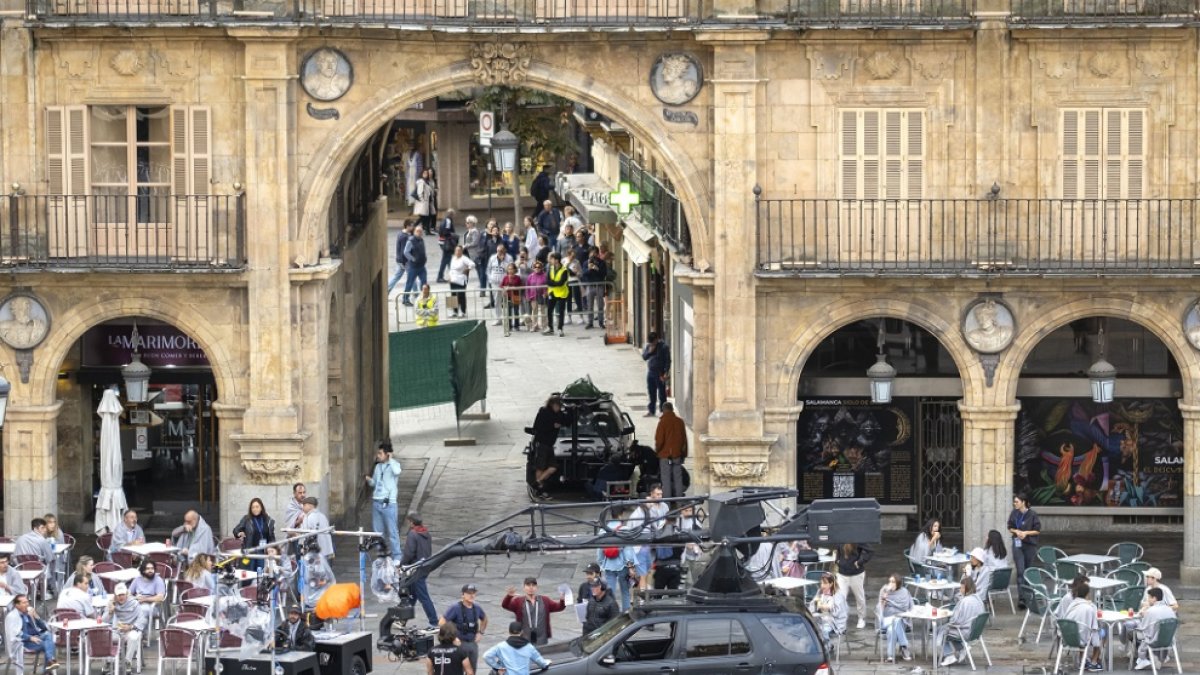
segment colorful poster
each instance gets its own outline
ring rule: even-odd
[[[913,421],[916,399],[896,399],[890,404],[873,404],[867,399],[806,399],[798,423],[798,488],[802,503],[824,498],[861,497],[874,498],[881,504],[915,504],[915,449]]]
[[[1029,494],[1033,505],[1064,506],[1183,507],[1183,430],[1182,417],[1175,399],[1124,399],[1108,404],[1097,404],[1088,399],[1023,398],[1016,426],[1015,488]]]

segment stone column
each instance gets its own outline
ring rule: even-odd
[[[996,529],[1004,533],[1004,526],[1011,508],[1014,461],[1014,431],[1019,405],[970,405],[960,402],[959,407],[963,428],[963,548],[968,550],[983,543],[989,529]]]
[[[295,81],[297,68],[293,35],[285,30],[244,28],[229,31],[244,44],[242,83],[244,87],[244,157],[247,217],[248,305],[254,309],[249,315],[249,404],[244,415],[242,430],[231,439],[238,443],[242,467],[256,484],[286,483],[298,476],[309,480],[318,476],[304,473],[303,450],[308,434],[302,430],[297,396],[300,371],[295,357],[301,352],[293,325],[293,296],[290,280],[292,232],[291,224],[298,221],[295,206],[295,130],[296,108]]]
[[[766,479],[770,448],[777,437],[764,434],[757,379],[758,363],[757,301],[754,268],[756,260],[753,188],[757,179],[757,119],[766,84],[758,75],[758,45],[769,38],[765,33],[730,31],[697,35],[698,40],[712,44],[713,54],[712,76],[714,160],[713,200],[714,228],[721,234],[715,239],[714,256],[715,274],[712,305],[712,406],[706,433],[701,436],[712,473],[713,488],[758,483]]]
[[[28,531],[30,520],[48,512],[58,513],[58,489],[56,451],[57,431],[57,419],[62,406],[62,400],[43,406],[8,406],[3,429],[4,463],[4,529],[7,536],[15,536]]]
[[[1185,449],[1183,470],[1184,475],[1183,559],[1180,565],[1180,578],[1184,585],[1193,587],[1200,584],[1200,515],[1200,451],[1200,406],[1180,401],[1179,405],[1184,424],[1183,440]]]

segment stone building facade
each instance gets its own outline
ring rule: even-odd
[[[88,449],[73,438],[88,414],[68,371],[81,335],[100,322],[140,317],[172,325],[194,339],[208,357],[216,387],[223,530],[253,494],[281,505],[295,479],[305,481],[339,513],[352,501],[368,446],[387,432],[383,308],[386,206],[376,189],[380,129],[405,108],[448,91],[484,84],[519,84],[564,96],[608,116],[654,150],[687,215],[691,251],[670,267],[690,315],[691,359],[673,374],[691,393],[698,480],[710,486],[797,483],[805,365],[823,342],[854,321],[906,321],[936,338],[958,371],[953,390],[961,423],[961,508],[965,542],[974,543],[1005,520],[1014,483],[1014,440],[1025,361],[1043,339],[1075,321],[1102,316],[1137,323],[1169,352],[1182,425],[1181,507],[1160,512],[1171,518],[1194,511],[1200,491],[1197,430],[1199,356],[1185,329],[1196,294],[1197,47],[1194,31],[1157,4],[1110,16],[1022,0],[951,3],[929,13],[913,3],[719,2],[712,5],[515,4],[506,23],[472,6],[397,3],[383,15],[335,3],[180,6],[32,1],[9,12],[0,36],[0,185],[9,186],[0,223],[15,223],[0,240],[4,290],[35,294],[53,319],[48,338],[31,350],[0,349],[5,375],[14,382],[4,432],[5,531],[48,508],[81,517],[89,490]],[[1003,303],[1012,318],[1002,348],[985,353],[970,344],[963,321],[981,297]],[[656,62],[684,53],[702,77],[690,100],[651,86]],[[1185,579],[1200,578],[1200,524],[1184,515]],[[1060,511],[1061,523],[1112,525],[1123,511]],[[96,157],[123,142],[130,170],[114,181]],[[329,82],[304,82],[313,53],[327,48],[345,57],[318,73]],[[114,193],[127,202],[125,216],[96,217]],[[143,217],[142,198],[172,206],[174,215]],[[99,241],[134,242],[133,231],[145,237],[114,252],[96,250]],[[128,138],[112,137],[121,113],[129,116]],[[1086,395],[1086,378],[1078,377],[1064,396]]]

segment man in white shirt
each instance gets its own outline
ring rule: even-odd
[[[306,496],[302,502],[305,516],[300,529],[315,531],[330,528],[328,517],[317,509],[319,502],[316,497]],[[327,560],[334,558],[334,549],[329,531],[316,535],[321,555]]]
[[[1179,603],[1171,590],[1165,585],[1161,583],[1162,573],[1158,568],[1151,567],[1143,573],[1146,583],[1146,591],[1143,598],[1141,609],[1144,610],[1150,606],[1149,597],[1149,590],[1156,587],[1162,591],[1162,596],[1161,601],[1175,612],[1179,611]]]
[[[57,600],[56,609],[68,609],[76,611],[83,617],[92,618],[95,614],[95,609],[92,602],[92,597],[89,591],[92,575],[86,572],[74,575],[74,583],[63,590]]]

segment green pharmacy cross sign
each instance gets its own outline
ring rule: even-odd
[[[630,213],[633,206],[640,204],[640,194],[636,192],[631,191],[629,183],[625,182],[620,182],[618,190],[609,194],[609,201],[611,205],[615,206],[618,213],[622,215],[626,215]]]

